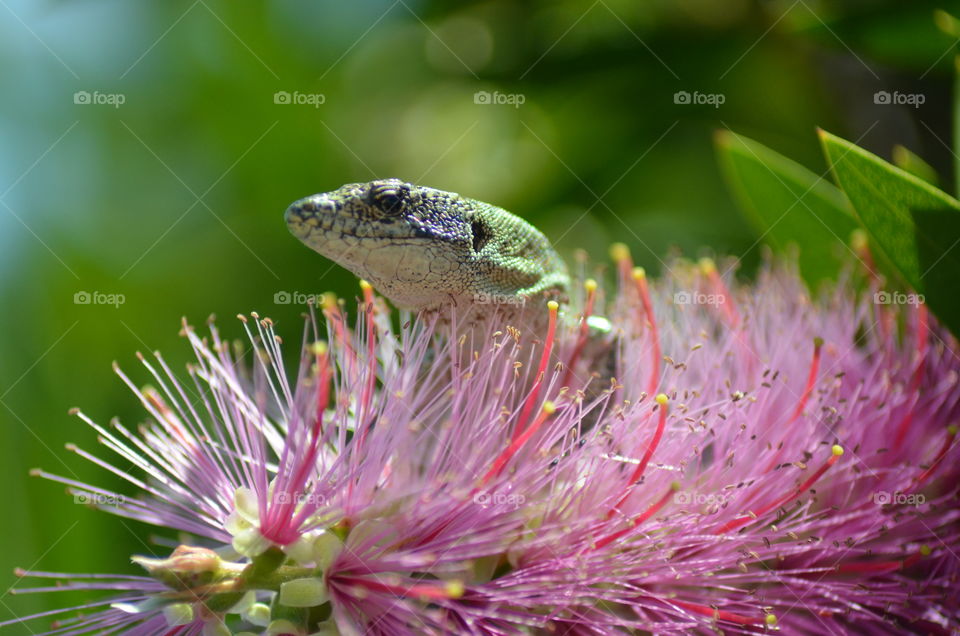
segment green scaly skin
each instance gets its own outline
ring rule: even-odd
[[[284,214],[289,230],[304,244],[369,282],[398,307],[413,310],[428,310],[451,304],[521,305],[544,296],[563,300],[570,283],[566,265],[542,233],[526,221],[498,207],[452,193],[407,183],[394,179],[345,185],[334,191],[310,196],[293,203]]]

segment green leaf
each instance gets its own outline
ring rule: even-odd
[[[955,157],[954,164],[955,188],[958,195],[960,195],[960,159],[957,155],[960,151],[960,56],[956,56],[954,65],[955,69],[953,91],[953,103],[952,108],[953,122],[953,152]]]
[[[904,146],[898,144],[893,147],[892,153],[892,157],[894,165],[932,185],[937,186],[939,178],[934,168],[927,163],[920,157],[908,149]]]
[[[950,327],[955,334],[960,333],[960,303],[957,299],[957,281],[960,274],[960,214],[955,210],[913,210],[912,215],[917,229],[919,262],[921,267],[925,293],[927,302],[942,322]]]
[[[959,20],[947,12],[939,9],[934,11],[934,22],[939,29],[944,33],[953,37],[960,37],[960,20]]]
[[[848,202],[841,191],[826,180],[793,161],[757,142],[726,130],[716,132],[715,141],[726,178],[745,215],[764,239],[782,251],[794,243],[799,247],[799,264],[804,278],[813,285],[823,279],[835,276],[846,249],[844,245],[857,225]]]
[[[826,155],[837,182],[847,195],[864,227],[895,269],[892,273],[924,295],[932,310],[956,332],[960,332],[960,296],[956,292],[956,282],[960,269],[960,255],[954,251],[960,242],[960,202],[911,174],[890,164],[850,142],[821,130],[819,134]]]

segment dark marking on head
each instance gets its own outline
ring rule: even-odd
[[[471,223],[472,239],[472,244],[474,252],[478,253],[482,251],[482,250],[490,240],[490,232],[482,221],[476,219]]]

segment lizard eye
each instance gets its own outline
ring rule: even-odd
[[[480,252],[490,239],[490,235],[488,229],[480,221],[474,220],[471,225],[472,237],[472,243],[474,252]]]
[[[402,213],[409,191],[404,185],[390,185],[384,184],[372,187],[369,194],[369,201],[387,215],[396,216]]]

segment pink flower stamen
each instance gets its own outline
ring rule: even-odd
[[[548,401],[544,403],[538,416],[531,425],[512,441],[510,445],[496,458],[491,467],[481,480],[481,487],[486,486],[492,479],[500,474],[505,466],[510,460],[529,440],[542,426],[550,416],[555,412],[556,408],[552,402]]]
[[[575,347],[570,357],[566,366],[566,371],[560,386],[567,387],[573,375],[576,365],[579,361],[588,339],[590,328],[588,322],[593,313],[595,304],[597,287],[597,282],[591,278],[584,282],[584,287],[587,294],[584,309],[581,316],[577,340]]]
[[[799,418],[803,411],[816,384],[821,358],[821,354],[823,343],[823,339],[818,337],[814,339],[814,351],[805,387],[795,409],[784,427],[788,430],[792,424]],[[783,452],[783,448],[781,446],[777,451],[774,457],[767,466],[764,472],[768,472],[774,468],[779,462]]]
[[[523,429],[538,398],[549,361],[550,355],[554,344],[556,332],[558,311],[559,306],[556,301],[548,301],[549,321],[547,335],[545,340],[533,386],[522,408],[513,433],[513,440],[515,441],[523,434]]]
[[[627,534],[656,514],[674,495],[679,488],[679,484],[674,482],[662,496],[642,513],[628,521],[627,527],[611,534],[596,542],[594,546],[594,550],[599,550],[616,540]]]
[[[909,393],[911,397],[915,396],[919,399],[918,392],[923,379],[925,367],[925,359],[929,342],[928,337],[928,311],[925,303],[920,303],[916,308],[915,338],[917,350],[917,365],[911,378]],[[899,426],[895,440],[895,447],[900,448],[913,420],[916,401],[909,408]]]
[[[652,438],[647,444],[646,448],[640,462],[636,468],[628,481],[625,491],[617,503],[606,515],[609,520],[621,507],[631,493],[634,487],[640,480],[653,454],[660,442],[664,431],[668,410],[668,397],[664,394],[660,394],[656,396],[655,400],[659,408],[659,414],[657,427]]]
[[[734,518],[716,530],[714,534],[723,534],[751,522],[764,515],[771,510],[797,498],[808,489],[831,467],[836,463],[843,454],[843,448],[838,445],[833,445],[830,458],[804,482],[790,493],[771,502],[755,511],[749,511],[745,516]]]

